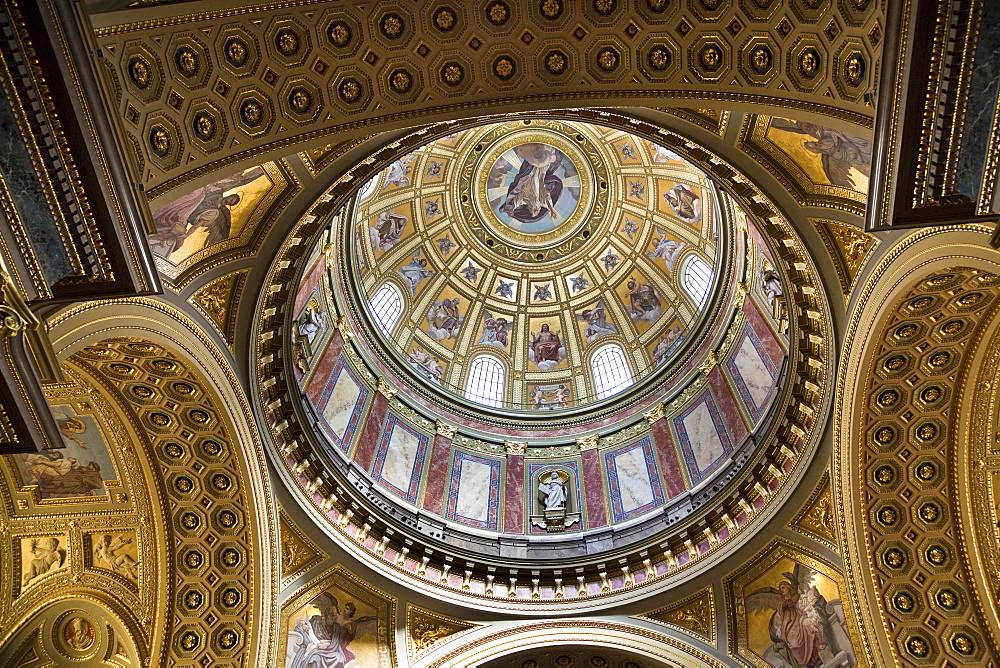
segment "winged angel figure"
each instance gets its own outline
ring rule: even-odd
[[[771,642],[761,655],[774,666],[782,668],[817,668],[854,666],[856,661],[844,628],[843,610],[839,599],[828,602],[816,585],[816,571],[797,562],[792,572],[785,572],[775,587],[762,587],[747,595],[746,604],[749,614],[773,611],[768,626]]]
[[[310,602],[321,613],[312,615],[308,620],[299,618],[293,630],[289,632],[289,653],[295,648],[294,653],[286,663],[287,668],[350,668],[356,665],[356,656],[349,648],[350,643],[358,637],[377,633],[377,617],[367,616],[354,619],[356,608],[352,602],[345,602],[342,613],[338,600],[329,592],[322,592]]]

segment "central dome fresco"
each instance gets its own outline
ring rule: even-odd
[[[366,297],[369,319],[392,359],[408,368],[430,388],[476,403],[518,411],[555,411],[587,405],[617,394],[669,363],[698,329],[718,273],[719,225],[714,190],[702,171],[672,151],[621,130],[584,123],[545,119],[494,123],[446,136],[397,159],[361,189],[352,213],[354,240],[350,279]]]

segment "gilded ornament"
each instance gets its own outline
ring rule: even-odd
[[[926,554],[927,560],[935,566],[941,566],[947,561],[947,554],[943,548],[935,545],[927,549]]]
[[[338,48],[342,48],[346,46],[350,43],[352,34],[350,27],[345,23],[341,21],[333,21],[330,26],[327,33],[328,38],[331,43]]]
[[[895,479],[895,472],[890,466],[882,466],[875,470],[875,476],[876,481],[882,484],[890,484]]]
[[[974,292],[973,293],[969,293],[961,297],[958,302],[961,306],[966,307],[974,305],[980,302],[983,298],[983,293]]]
[[[248,46],[243,40],[237,37],[230,37],[226,42],[224,49],[225,55],[230,64],[236,67],[242,67],[247,61],[249,54]]]
[[[457,17],[454,11],[449,7],[441,7],[434,13],[433,22],[436,27],[443,32],[447,32],[453,29],[457,21]]]
[[[165,452],[169,457],[174,458],[180,458],[183,454],[182,447],[175,443],[168,443],[165,448]]]
[[[188,396],[193,395],[195,389],[190,384],[183,382],[174,382],[172,386],[173,391],[181,395]]]
[[[486,9],[486,15],[488,20],[495,26],[500,26],[506,23],[510,17],[510,9],[506,2],[498,0],[489,4]]]
[[[950,336],[956,335],[964,329],[964,322],[960,320],[951,320],[941,327],[941,332],[944,334]]]
[[[561,0],[544,0],[540,5],[540,10],[543,16],[551,20],[558,18],[563,13],[563,6]]]
[[[904,558],[902,553],[897,549],[893,548],[886,551],[883,556],[883,562],[891,568],[896,569],[900,568],[904,563]]]
[[[806,49],[800,54],[799,61],[799,69],[801,73],[810,78],[814,77],[819,73],[820,67],[820,56],[818,52],[815,48],[810,47]]]
[[[940,510],[936,505],[929,503],[920,507],[919,514],[921,519],[927,522],[934,522],[940,517]]]
[[[958,598],[952,590],[945,589],[941,589],[937,594],[936,598],[938,603],[945,609],[954,609],[958,603]]]
[[[933,304],[933,301],[930,297],[924,296],[911,301],[910,306],[913,309],[917,310],[921,310],[926,308]]]
[[[445,83],[453,86],[461,83],[464,78],[464,72],[462,66],[456,62],[450,62],[445,64],[441,71],[441,76]]]
[[[203,597],[201,593],[195,590],[189,590],[184,596],[184,605],[188,608],[194,610],[201,606],[203,602]]]
[[[348,77],[341,82],[338,88],[338,93],[342,100],[349,103],[355,102],[360,97],[362,89],[360,81],[353,77]]]
[[[166,129],[162,126],[156,125],[151,130],[149,134],[149,143],[154,153],[160,157],[164,157],[170,152],[171,146],[171,142],[170,137]]]
[[[614,49],[610,47],[605,48],[600,50],[597,57],[597,62],[600,68],[607,72],[611,72],[617,69],[620,59],[619,53]]]
[[[598,448],[599,438],[599,434],[590,434],[590,435],[577,439],[577,445],[581,451],[586,450]]]
[[[923,638],[916,636],[911,636],[906,641],[906,647],[908,652],[917,657],[920,658],[926,657],[929,653],[929,646]]]
[[[301,87],[296,87],[290,92],[288,100],[290,105],[293,110],[300,114],[307,112],[309,110],[312,100],[310,93],[305,89]]]
[[[184,513],[181,518],[182,527],[183,526],[187,529],[192,530],[197,528],[200,524],[200,520],[198,516],[192,513]]]
[[[140,89],[144,89],[148,87],[151,81],[151,72],[149,64],[142,58],[134,55],[129,61],[128,66],[129,77],[133,84]]]
[[[240,117],[247,126],[251,127],[255,127],[259,125],[263,118],[263,107],[256,99],[247,99],[240,106]]]
[[[186,651],[193,651],[200,643],[200,638],[196,633],[189,631],[182,635],[180,642],[180,647]]]
[[[671,65],[672,59],[672,53],[663,45],[658,44],[651,48],[648,55],[648,61],[651,67],[659,71],[665,70]]]
[[[178,71],[186,77],[192,77],[197,73],[199,64],[197,54],[189,47],[183,46],[178,48],[175,54],[175,61]]]
[[[292,56],[299,50],[299,37],[294,31],[288,28],[284,28],[277,32],[274,39],[275,46],[279,53],[287,57]]]
[[[938,368],[946,365],[950,360],[950,355],[946,352],[938,352],[931,357],[929,361],[931,366]]]
[[[722,61],[722,54],[719,48],[714,45],[706,45],[701,51],[699,56],[701,64],[708,70],[714,72],[720,68]]]
[[[227,475],[220,473],[213,475],[212,484],[214,488],[220,491],[228,490],[231,486],[231,481]]]
[[[896,390],[888,389],[879,394],[877,400],[879,405],[886,408],[893,406],[899,399],[899,394]]]
[[[153,390],[149,387],[140,385],[132,388],[132,393],[137,397],[141,399],[147,399],[153,396],[154,394]]]
[[[665,415],[666,410],[665,405],[661,402],[656,405],[644,414],[644,418],[648,424],[652,424],[658,420],[662,419]]]
[[[215,123],[211,117],[206,112],[199,112],[194,116],[193,123],[194,134],[200,139],[204,141],[210,140],[215,135]]]
[[[391,39],[396,39],[400,37],[404,30],[404,22],[401,16],[396,13],[392,12],[384,15],[380,22],[380,29],[383,35]]]
[[[770,48],[763,44],[759,44],[752,49],[750,61],[752,68],[759,74],[766,74],[772,68],[773,57]]]
[[[893,601],[896,608],[905,613],[911,612],[915,606],[915,602],[912,596],[904,592],[896,595]]]
[[[646,4],[648,8],[657,13],[665,11],[670,5],[670,0],[646,0]]]
[[[933,439],[937,434],[937,429],[933,424],[927,423],[924,424],[918,429],[917,434],[918,438],[925,441]]]
[[[495,75],[502,80],[510,79],[516,71],[516,67],[514,61],[504,55],[494,60],[492,69]]]
[[[601,16],[609,16],[617,7],[617,0],[593,0],[593,7]]]
[[[952,647],[958,652],[965,655],[971,654],[975,651],[975,647],[972,641],[967,635],[960,633],[953,635],[951,641]]]
[[[457,432],[457,427],[449,424],[440,420],[436,420],[436,433],[446,439],[454,439]]]
[[[405,93],[409,91],[413,83],[413,76],[405,69],[400,68],[393,71],[389,77],[390,86],[398,93]]]
[[[896,435],[895,429],[891,427],[880,427],[875,433],[875,439],[879,444],[884,445],[892,441]]]
[[[237,644],[238,638],[237,633],[230,629],[227,629],[219,634],[219,645],[224,649],[231,649]]]
[[[184,560],[186,565],[190,568],[195,569],[201,566],[204,560],[203,556],[200,552],[192,550],[187,553]]]
[[[895,523],[898,518],[896,511],[890,507],[883,507],[878,513],[878,518],[881,523],[885,525],[891,525]]]
[[[237,517],[233,511],[225,510],[219,513],[218,518],[219,524],[223,527],[228,529],[234,527],[237,522]]]
[[[210,456],[218,456],[221,451],[221,445],[217,442],[213,440],[207,440],[202,443],[202,448],[205,453]]]
[[[854,86],[860,85],[864,80],[866,69],[866,63],[862,54],[854,51],[846,60],[844,66],[844,77],[848,83]]]
[[[222,560],[225,565],[231,567],[236,566],[241,560],[239,552],[232,548],[228,548],[222,552]]]
[[[228,588],[223,592],[222,599],[222,603],[227,607],[231,608],[237,605],[241,602],[241,596],[238,590],[232,588]]]
[[[175,479],[175,483],[174,485],[178,492],[187,494],[186,493],[190,492],[193,488],[193,483],[188,477],[184,476],[180,476]]]
[[[506,441],[504,443],[505,450],[508,454],[517,455],[524,455],[526,448],[526,444],[522,442]]]
[[[941,287],[952,282],[957,278],[955,274],[942,274],[929,279],[924,283],[930,287]]]
[[[562,51],[556,50],[548,52],[545,58],[545,66],[547,71],[555,75],[561,74],[565,71],[567,64],[567,57]]]
[[[170,417],[162,413],[157,412],[150,415],[150,422],[158,427],[165,427],[171,423]]]
[[[924,481],[930,481],[936,476],[937,470],[933,463],[928,462],[924,462],[917,467],[916,474],[918,478]]]
[[[888,371],[897,371],[903,368],[906,362],[906,358],[898,355],[894,355],[886,360],[883,366]]]

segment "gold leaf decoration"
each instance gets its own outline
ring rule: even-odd
[[[829,471],[825,471],[815,489],[806,503],[799,511],[789,524],[789,528],[818,542],[835,551],[839,551],[836,533],[836,525]]]
[[[279,511],[279,531],[281,558],[281,583],[283,587],[318,564],[324,559],[325,555],[293,522],[284,511]]]
[[[716,646],[716,619],[714,595],[711,586],[689,597],[642,615],[638,615],[637,618],[661,624],[692,636],[712,646]]]
[[[221,276],[209,282],[193,293],[189,299],[190,303],[210,321],[229,346],[233,345],[235,332],[236,312],[230,305],[238,304],[249,270],[241,269]]]
[[[877,238],[849,224],[828,220],[812,220],[833,261],[846,300],[861,268],[866,262],[871,252],[879,243]]]
[[[407,621],[406,625],[408,654],[411,661],[415,658],[428,651],[435,644],[448,637],[476,628],[480,625],[449,617],[412,605],[407,605]]]

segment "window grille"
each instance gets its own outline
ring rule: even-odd
[[[505,369],[501,360],[491,355],[480,355],[473,360],[468,373],[465,391],[465,396],[472,401],[489,406],[502,407],[505,381]]]
[[[609,397],[625,389],[633,384],[634,379],[622,349],[618,344],[607,344],[599,349],[593,356],[591,362],[591,368],[597,400]]]
[[[701,258],[695,255],[685,263],[683,271],[683,286],[691,298],[699,308],[703,307],[709,295],[713,277],[713,271]]]
[[[368,307],[386,335],[390,334],[400,315],[403,307],[402,299],[399,289],[392,283],[387,281],[373,294]]]

